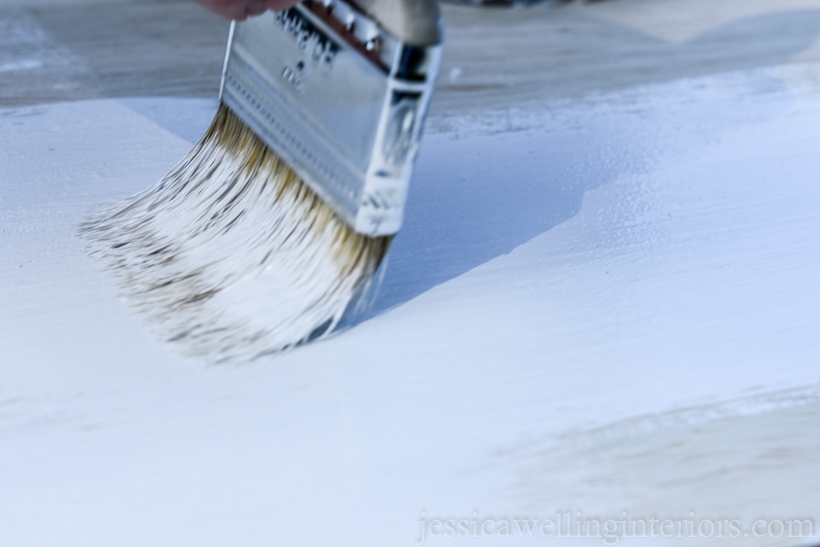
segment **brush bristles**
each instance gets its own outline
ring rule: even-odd
[[[282,350],[331,332],[345,313],[368,288],[390,246],[391,237],[372,238],[355,233],[252,132],[226,106],[221,106],[207,134],[159,184],[126,202],[101,211],[81,226],[81,233],[90,240],[89,249],[116,276],[125,295],[139,311],[146,313],[162,337],[179,344],[184,353],[205,357],[212,361],[245,361]]]

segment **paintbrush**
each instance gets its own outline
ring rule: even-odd
[[[204,137],[159,183],[127,201],[100,209],[80,227],[89,249],[117,279],[125,297],[149,318],[156,332],[186,353],[217,362],[251,360],[330,335],[347,315],[364,304],[384,263],[394,236],[401,227],[407,192],[424,120],[438,70],[441,51],[441,18],[436,0],[307,0],[291,8],[232,24],[223,75],[218,113]]]

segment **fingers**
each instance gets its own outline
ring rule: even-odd
[[[290,7],[298,3],[299,0],[268,0],[266,1],[268,9],[275,11],[281,11]]]
[[[245,9],[245,17],[254,16],[259,15],[263,13],[268,10],[267,0],[253,0],[246,4]]]
[[[195,0],[200,4],[220,16],[227,19],[235,19],[237,20],[245,18],[245,1],[243,0],[238,1],[234,0]]]

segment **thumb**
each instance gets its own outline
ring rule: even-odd
[[[268,9],[275,11],[282,11],[298,3],[298,0],[266,0],[266,4]]]

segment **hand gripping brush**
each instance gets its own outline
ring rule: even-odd
[[[401,226],[409,182],[424,119],[438,70],[441,48],[441,26],[437,0],[306,0],[292,8],[233,24],[223,74],[219,110],[208,132],[184,159],[155,186],[121,204],[103,209],[80,227],[92,253],[117,277],[126,297],[148,317],[162,336],[179,344],[183,352],[217,361],[246,361],[327,335],[363,299],[387,254],[393,237]]]

